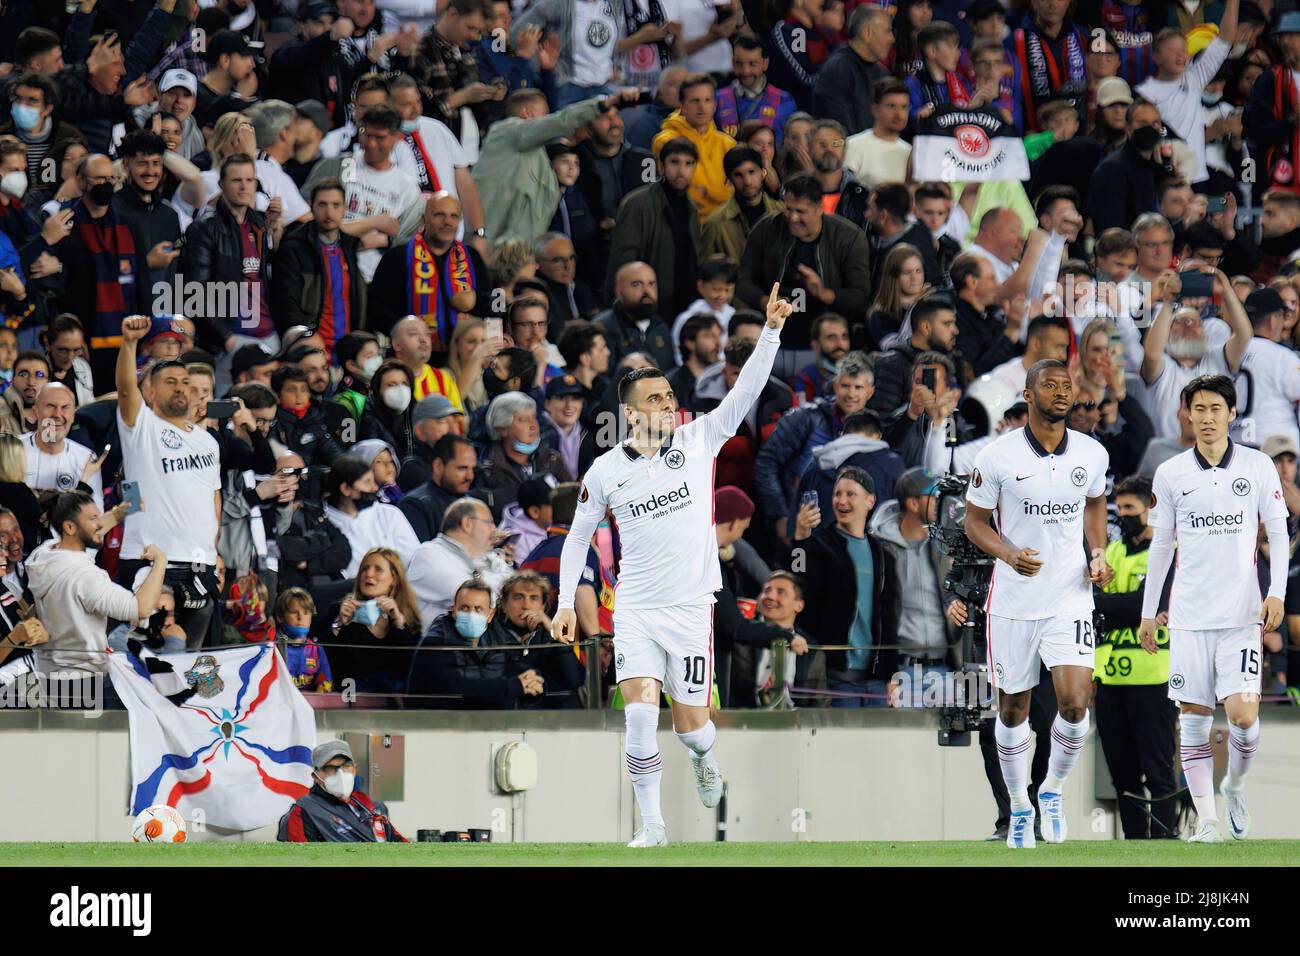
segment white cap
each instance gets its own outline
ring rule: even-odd
[[[197,95],[197,80],[191,72],[183,69],[172,69],[165,72],[158,88],[160,93],[179,86],[186,88],[191,95]]]

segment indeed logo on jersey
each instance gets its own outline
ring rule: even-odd
[[[1055,502],[1036,503],[1027,499],[1023,501],[1024,514],[1028,516],[1053,517],[1063,517],[1070,518],[1079,514],[1081,507],[1079,500],[1067,503]]]
[[[1216,514],[1198,515],[1194,513],[1187,514],[1186,519],[1189,528],[1200,529],[1227,527],[1230,532],[1235,532],[1236,528],[1244,526],[1244,512],[1238,512],[1234,514]]]
[[[642,502],[632,503],[630,507],[630,517],[637,517],[657,512],[661,509],[668,509],[668,511],[675,511],[690,504],[690,493],[688,485],[685,481],[680,488],[667,493],[653,496]]]

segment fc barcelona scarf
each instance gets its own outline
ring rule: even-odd
[[[95,279],[93,337],[119,335],[122,321],[135,307],[137,275],[136,250],[131,232],[127,225],[120,222],[111,206],[100,220],[93,219],[83,204],[79,203],[74,207],[74,226],[81,241],[91,257]],[[128,293],[132,304],[128,306]]]
[[[1300,174],[1297,170],[1297,164],[1300,160],[1300,129],[1292,128],[1285,139],[1268,149],[1265,154],[1265,162],[1274,187],[1293,192],[1300,191]],[[1297,108],[1299,90],[1289,69],[1284,66],[1273,67],[1274,78],[1273,117],[1284,119],[1292,115]]]
[[[1067,21],[1063,28],[1066,57],[1065,75],[1050,48],[1036,30],[1019,29],[1015,31],[1015,54],[1019,62],[1027,132],[1037,130],[1036,106],[1057,95],[1083,90],[1086,84],[1086,71],[1082,38],[1079,30]]]
[[[414,156],[416,170],[417,184],[423,194],[430,195],[441,191],[442,187],[435,167],[425,147],[418,131],[403,134],[406,141],[410,147]]]
[[[434,253],[427,244],[423,232],[419,232],[408,245],[407,264],[410,283],[409,305],[411,314],[424,318],[432,333],[434,351],[446,351],[456,323],[456,311],[450,303],[454,295],[475,289],[476,283],[473,266],[465,246],[460,241],[453,241],[446,257],[446,264],[440,277]]]

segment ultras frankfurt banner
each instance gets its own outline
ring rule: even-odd
[[[990,110],[944,106],[920,122],[912,150],[913,174],[916,181],[977,182],[997,180],[1028,180],[1030,176],[1028,160],[1023,142],[1012,126]]]

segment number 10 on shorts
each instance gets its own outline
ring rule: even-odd
[[[705,680],[706,659],[702,656],[687,656],[683,658],[685,668],[683,680],[691,684],[703,684]]]

